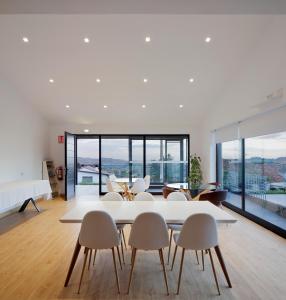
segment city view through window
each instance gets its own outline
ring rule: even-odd
[[[102,191],[106,192],[106,179],[113,175],[117,178],[123,178],[132,183],[132,179],[141,178],[147,175],[151,175],[151,185],[156,186],[161,186],[165,183],[186,182],[188,174],[188,139],[182,136],[168,137],[145,137],[145,150],[144,147],[144,141],[143,137],[108,137],[102,136],[99,144],[99,138],[77,138],[77,185],[97,185],[101,182],[99,179],[101,175]],[[99,153],[101,153],[101,172],[100,169],[100,160]],[[98,150],[101,143],[101,151]]]
[[[223,187],[229,191],[227,201],[238,208],[242,208],[246,211],[281,228],[286,229],[286,132],[244,139],[244,143],[238,140],[226,142],[221,144],[221,158],[220,171]],[[245,199],[242,199],[242,190],[245,186]],[[242,156],[244,151],[244,167]],[[245,181],[243,186],[243,177]],[[242,173],[244,168],[244,175]]]

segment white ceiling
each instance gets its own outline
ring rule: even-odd
[[[286,13],[286,4],[285,0],[201,0],[139,0],[53,0],[0,0],[0,13],[12,14],[19,13],[45,13],[68,14],[113,14],[124,13],[135,14],[133,13],[141,14],[145,13],[150,14],[281,14]]]
[[[262,38],[264,30],[272,23],[274,16],[180,15],[0,15],[1,54],[0,59],[0,76],[9,81],[25,98],[34,103],[52,122],[87,124],[102,124],[139,123],[165,124],[172,122],[183,126],[204,121],[208,112],[216,103],[221,92],[234,76],[237,69],[240,69],[254,52],[256,42]],[[31,42],[26,44],[22,42],[22,36],[27,36]],[[207,35],[212,37],[211,43],[207,44],[204,40]],[[144,39],[149,34],[152,43],[146,44]],[[92,41],[88,44],[83,43],[85,35]],[[190,77],[196,78],[193,84],[188,81]],[[102,79],[100,85],[95,81],[98,77]],[[143,84],[143,78],[148,78],[148,84]],[[56,81],[51,85],[48,78],[52,78]],[[141,104],[147,104],[146,110],[141,108]],[[65,108],[66,103],[70,105],[70,110]],[[184,108],[180,109],[178,104],[183,104]],[[102,105],[108,105],[108,109],[104,109]]]

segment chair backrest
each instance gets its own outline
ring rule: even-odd
[[[167,200],[172,201],[187,201],[187,199],[185,195],[181,192],[173,192],[169,194],[168,193]]]
[[[111,180],[108,178],[106,180],[106,185],[108,193],[109,192],[113,192],[114,191]]]
[[[163,197],[166,199],[169,194],[175,191],[175,189],[171,188],[170,188],[165,185],[162,190]]]
[[[167,226],[164,219],[160,214],[153,212],[147,212],[141,214],[137,216],[132,226],[130,234],[129,243],[130,246],[138,249],[149,250],[157,250],[168,246],[169,242]]]
[[[150,186],[150,179],[151,179],[150,175],[146,175],[144,178],[145,185],[145,189],[148,190]]]
[[[226,200],[227,196],[227,190],[216,190],[218,191],[214,191],[206,193],[200,195],[199,200],[206,201],[206,200],[211,202],[213,204],[217,206],[221,206],[221,203]]]
[[[115,182],[117,178],[115,175],[116,174],[113,174],[109,175],[109,177],[110,181],[114,181]]]
[[[204,213],[200,213],[189,216],[183,225],[177,244],[182,247],[187,249],[198,250],[202,250],[209,249],[213,247],[218,245],[217,227],[215,219],[211,215]]]
[[[134,183],[133,187],[131,188],[131,192],[135,194],[142,192],[144,192],[146,188],[145,187],[145,182],[143,178],[138,178]]]
[[[155,200],[152,194],[147,192],[141,192],[135,195],[137,196],[134,197],[134,201],[153,201]]]
[[[120,242],[118,233],[117,228],[114,221],[109,214],[103,211],[90,211],[85,215],[82,223],[80,232],[79,237],[79,242],[81,246],[87,247],[91,249],[106,249],[111,248],[115,246],[118,246]]]
[[[122,196],[119,193],[115,192],[109,192],[106,194],[101,198],[100,199],[100,200],[105,201],[122,201],[124,200]]]

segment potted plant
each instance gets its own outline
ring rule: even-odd
[[[203,178],[201,167],[201,158],[195,154],[190,156],[190,164],[191,164],[189,177],[188,177],[190,184],[192,197],[196,196],[198,193],[199,187],[201,186]]]

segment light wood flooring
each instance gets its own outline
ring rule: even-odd
[[[215,263],[222,295],[218,296],[211,269],[209,258],[205,257],[206,270],[202,271],[202,266],[197,264],[194,253],[186,252],[185,263],[182,278],[180,296],[175,295],[177,284],[179,265],[178,259],[173,272],[167,265],[167,273],[170,291],[170,296],[166,296],[165,287],[158,252],[138,252],[130,293],[127,297],[126,292],[130,267],[130,249],[126,255],[126,264],[123,271],[119,271],[122,294],[117,294],[111,251],[102,251],[98,253],[94,267],[85,273],[80,295],[76,294],[83,260],[83,250],[81,253],[68,287],[64,288],[64,282],[79,230],[80,224],[63,224],[58,221],[61,216],[74,205],[75,201],[66,202],[59,198],[51,201],[38,201],[39,206],[44,210],[40,213],[36,213],[31,206],[22,214],[16,213],[0,220],[0,300],[37,299],[183,299],[247,299],[260,299],[275,300],[286,299],[286,241],[281,238],[246,219],[232,212],[239,220],[236,225],[219,225],[220,245],[232,283],[233,289],[228,288],[216,256]],[[165,260],[167,257],[167,250],[165,250]],[[129,231],[127,227],[126,237]]]

